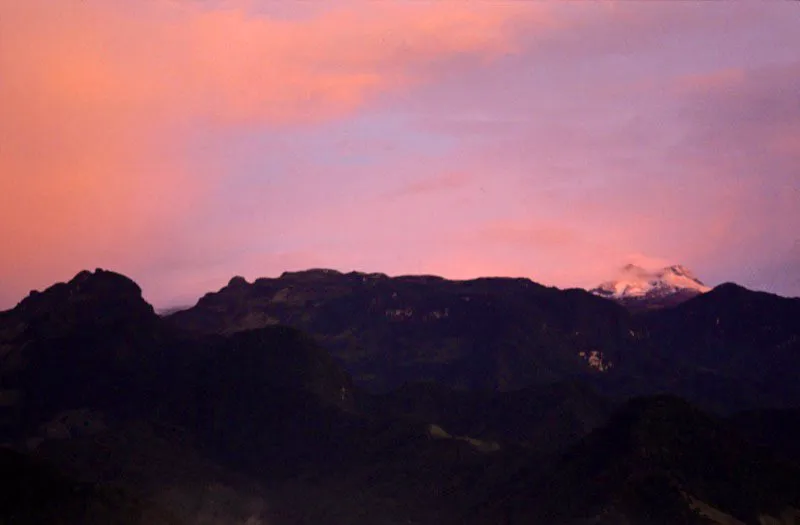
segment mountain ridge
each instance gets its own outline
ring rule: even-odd
[[[105,522],[153,524],[141,511],[166,509],[186,523],[240,523],[361,525],[541,523],[546,525],[706,523],[698,512],[732,517],[726,523],[756,524],[761,517],[792,516],[799,499],[787,482],[797,470],[761,453],[761,444],[775,447],[781,457],[795,458],[795,442],[770,436],[772,429],[793,417],[794,411],[761,410],[726,420],[674,395],[734,409],[789,404],[800,406],[797,372],[799,302],[726,285],[673,308],[634,315],[618,304],[580,290],[562,291],[515,279],[486,279],[457,283],[428,277],[399,279],[316,272],[251,283],[235,278],[224,293],[209,294],[201,309],[184,313],[186,325],[156,315],[128,279],[104,272],[87,273],[37,294],[39,303],[0,313],[0,439],[32,458],[46,460],[92,490],[85,495],[52,502],[52,515],[92,500],[93,488],[120,487]],[[373,373],[435,381],[411,384],[377,395],[364,390],[349,374],[365,356],[376,359]],[[35,509],[37,501],[22,500],[15,506],[0,502],[0,520]],[[732,436],[751,421],[764,421],[764,431],[746,432],[752,443]]]
[[[673,392],[682,395],[708,409],[728,411],[765,406],[779,409],[800,395],[788,377],[795,369],[790,357],[798,346],[797,300],[752,291],[727,283],[667,308],[639,311],[581,289],[562,290],[541,285],[524,278],[488,278],[454,281],[434,276],[389,277],[383,274],[316,269],[301,272],[287,272],[276,278],[259,278],[250,283],[242,279],[206,295],[192,308],[165,317],[169,324],[192,333],[229,333],[274,324],[289,324],[311,334],[353,374],[356,384],[374,392],[391,390],[406,382],[435,381],[457,389],[512,390],[566,380],[585,380],[613,397]],[[714,312],[731,309],[731,323],[748,327],[737,342],[721,337]],[[751,308],[770,313],[758,318],[773,330],[774,337],[758,336],[759,326],[746,320]],[[775,370],[777,380],[771,383],[757,371],[766,367]],[[726,356],[724,348],[711,347],[728,344],[740,357]],[[772,357],[753,367],[763,352]],[[731,366],[738,360],[746,360],[750,367]],[[703,358],[721,352],[715,362]],[[681,328],[688,322],[693,328],[687,332]],[[684,332],[687,338],[677,341],[676,336]]]

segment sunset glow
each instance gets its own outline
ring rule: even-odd
[[[104,267],[127,274],[141,284],[146,298],[159,307],[190,303],[238,274],[251,279],[314,266],[395,274],[426,273],[461,279],[483,275],[525,276],[558,287],[597,285],[625,264],[685,264],[710,286],[726,281],[800,297],[800,11],[795,3],[628,2],[624,3],[486,2],[311,2],[152,0],[0,0],[0,309],[12,307],[30,291],[70,277],[84,268]]]

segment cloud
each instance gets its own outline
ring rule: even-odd
[[[468,174],[461,172],[448,172],[423,179],[419,179],[409,183],[402,187],[388,193],[387,196],[392,198],[423,195],[441,192],[446,192],[463,188],[471,182],[471,178]]]
[[[796,22],[781,5],[749,6],[626,3],[605,5],[475,2],[340,2],[296,4],[254,1],[0,0],[0,232],[0,305],[12,304],[26,291],[67,277],[84,267],[107,266],[129,273],[160,298],[192,283],[283,264],[350,265],[372,271],[521,274],[553,284],[596,284],[638,253],[688,265],[709,282],[739,278],[742,267],[775,268],[796,236],[800,144]]]
[[[662,269],[671,265],[676,264],[677,263],[666,258],[647,255],[640,253],[630,253],[625,255],[624,260],[626,265],[631,264],[650,272]]]
[[[680,76],[675,82],[678,93],[685,94],[715,92],[726,90],[734,89],[744,81],[745,72],[739,68],[728,68],[710,72],[690,74]]]
[[[238,121],[264,120],[279,122],[314,121],[350,111],[372,93],[419,82],[426,73],[425,67],[447,57],[465,55],[488,58],[514,48],[509,22],[531,10],[509,7],[481,8],[453,2],[360,4],[322,12],[315,16],[298,20],[273,18],[243,9],[241,2],[230,2],[213,8],[200,3],[169,4],[152,0],[145,0],[134,7],[96,0],[69,3],[56,7],[45,1],[16,2],[4,0],[4,70],[11,73],[18,89],[49,99],[53,105],[68,104],[129,111],[156,110],[176,115]]]
[[[780,290],[782,295],[800,298],[800,239],[796,239],[791,246],[777,257],[760,267],[749,269],[748,283],[756,289],[769,290]]]
[[[596,240],[600,247],[577,242],[570,248],[556,246],[562,239],[556,235],[548,249],[562,260],[564,283],[583,281],[599,261],[610,270],[627,263],[636,252],[668,264],[685,263],[708,282],[734,281],[755,282],[746,269],[785,259],[785,247],[796,239],[795,225],[800,223],[800,181],[796,167],[800,158],[800,114],[797,59],[785,50],[799,46],[796,18],[787,17],[787,8],[776,5],[762,12],[751,6],[733,10],[715,5],[662,4],[644,7],[625,3],[615,12],[559,7],[560,30],[534,34],[521,44],[526,51],[432,85],[410,104],[421,128],[447,136],[459,145],[452,154],[456,168],[475,172],[475,184],[503,185],[505,218],[520,229],[493,231],[490,242],[545,247],[547,242],[524,224],[555,224]],[[537,275],[555,275],[533,250],[504,253],[495,258],[499,268],[510,258],[528,258]],[[588,263],[580,252],[593,254]],[[530,220],[525,218],[525,210],[533,210]],[[467,249],[457,257],[471,257]],[[488,258],[476,249],[475,257]]]
[[[455,57],[483,61],[514,49],[519,20],[536,20],[539,7],[468,5],[462,2],[337,4],[337,8],[306,10],[297,17],[283,11],[279,16],[253,2],[168,2],[153,0],[132,3],[101,0],[66,2],[0,0],[0,96],[4,109],[0,127],[0,243],[5,256],[0,259],[0,304],[8,305],[33,286],[40,287],[85,267],[105,265],[136,274],[188,243],[186,233],[214,206],[225,172],[216,160],[196,155],[196,136],[204,133],[214,141],[229,128],[306,126],[352,114],[382,92],[407,89],[436,78],[438,65]]]
[[[790,147],[800,138],[800,89],[796,81],[800,73],[800,62],[746,69],[734,85],[727,84],[686,97],[680,114],[687,127],[687,134],[678,147],[682,153],[678,163],[694,173],[697,183],[712,187],[725,201],[718,209],[716,224],[720,234],[717,246],[726,244],[737,248],[739,262],[744,256],[754,264],[763,257],[772,257],[797,240],[796,224],[800,224],[800,176],[796,168],[800,155],[800,150]]]
[[[691,132],[683,146],[690,146],[698,159],[707,159],[712,154],[716,160],[724,159],[723,152],[734,153],[742,158],[743,154],[762,150],[761,154],[747,157],[753,161],[760,163],[768,159],[764,153],[772,153],[786,145],[785,140],[793,140],[800,135],[800,106],[796,103],[800,90],[796,80],[800,74],[800,62],[794,62],[753,68],[733,74],[724,72],[711,73],[711,77],[729,77],[728,81],[715,85],[686,98],[681,116],[691,125]],[[746,148],[746,151],[730,150],[733,146]],[[793,154],[798,152],[785,150],[780,153]],[[692,139],[696,143],[688,144]]]
[[[559,248],[584,242],[580,235],[573,228],[557,224],[550,224],[532,225],[526,222],[519,223],[508,221],[492,223],[479,231],[479,240],[491,243],[501,243],[524,246],[541,249]]]

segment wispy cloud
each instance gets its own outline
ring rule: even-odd
[[[84,267],[109,266],[133,275],[157,302],[228,273],[267,274],[282,265],[320,265],[400,273],[420,271],[455,276],[479,273],[527,275],[554,285],[594,284],[639,254],[689,265],[707,282],[749,279],[741,268],[781,268],[800,222],[797,170],[800,148],[797,79],[798,22],[783,4],[647,3],[590,4],[514,2],[377,2],[281,3],[256,0],[67,2],[0,0],[0,98],[3,102],[0,143],[0,307]]]
[[[675,82],[675,87],[679,93],[684,93],[707,92],[711,91],[718,92],[722,90],[732,89],[743,82],[746,73],[741,69],[737,68],[727,68],[706,73],[692,74],[683,75],[678,77]]]
[[[471,183],[472,179],[468,174],[461,172],[449,172],[428,178],[415,180],[395,190],[388,192],[385,196],[391,198],[397,198],[411,196],[419,196],[434,193],[454,191],[463,188]]]
[[[547,249],[581,242],[581,235],[573,228],[555,223],[533,225],[526,222],[510,222],[509,221],[490,224],[478,232],[480,240],[489,243],[501,243],[526,246],[532,248]]]
[[[128,3],[93,0],[54,3],[46,0],[0,0],[0,95],[4,109],[0,125],[0,246],[14,257],[0,257],[0,274],[12,277],[0,289],[3,304],[14,299],[28,287],[42,285],[85,266],[106,265],[133,272],[156,254],[180,248],[193,222],[214,206],[220,179],[227,177],[227,168],[188,156],[189,142],[199,128],[216,141],[230,128],[311,125],[353,113],[378,94],[406,89],[436,78],[435,64],[454,57],[486,60],[515,48],[515,32],[510,25],[522,19],[535,23],[539,8],[467,5],[462,2],[337,4],[338,8],[313,10],[298,17],[276,15],[253,1],[197,2],[168,2],[156,0]]]

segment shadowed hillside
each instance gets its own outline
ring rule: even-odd
[[[547,289],[526,281],[486,279],[456,284],[432,277],[384,278],[314,272],[286,276],[305,284],[309,297],[322,290],[320,302],[287,307],[287,315],[302,312],[316,333],[274,322],[223,330],[230,293],[243,294],[237,310],[246,313],[259,296],[248,296],[256,287],[235,279],[224,293],[203,301],[223,301],[217,313],[207,310],[209,330],[189,329],[175,318],[158,318],[133,281],[102,269],[31,295],[10,311],[0,313],[0,438],[17,452],[8,451],[9,495],[0,508],[0,523],[156,523],[389,525],[443,523],[529,523],[560,525],[579,523],[699,523],[709,515],[721,523],[755,523],[765,515],[788,520],[797,506],[797,467],[778,458],[792,458],[791,441],[776,435],[787,411],[748,412],[727,420],[717,419],[672,396],[622,401],[638,391],[682,390],[699,399],[723,401],[729,390],[708,393],[693,383],[702,372],[737,381],[727,360],[708,357],[712,342],[735,343],[749,332],[730,340],[707,325],[721,288],[656,317],[633,317],[614,303],[581,292]],[[413,379],[379,395],[365,390],[349,375],[347,353],[360,346],[377,372]],[[733,348],[741,356],[791,335],[794,303],[757,296],[757,309],[773,308],[769,335]],[[374,298],[363,290],[371,278],[414,305],[410,314],[373,314],[357,306]],[[699,333],[709,332],[695,359],[677,349],[673,357],[656,341],[679,341],[677,334],[665,334],[670,323],[679,323]],[[746,290],[720,307],[720,316],[735,319],[753,297]],[[617,363],[598,351],[573,351],[590,341],[620,346]],[[497,389],[499,376],[523,383],[532,370],[548,370],[525,388]],[[338,360],[325,349],[343,329],[350,330]],[[756,383],[743,383],[737,391],[745,403],[757,404],[763,399],[747,397]],[[463,337],[462,346],[442,351],[439,345],[449,337]],[[386,360],[373,342],[395,340]],[[412,367],[407,361],[419,342],[424,360]],[[441,383],[430,382],[430,360],[435,360]],[[787,391],[774,387],[767,401]],[[287,291],[280,301],[298,300]],[[686,345],[700,343],[682,334]]]
[[[724,422],[700,411],[680,399],[669,397],[636,398],[616,412],[603,427],[597,429],[563,454],[545,475],[525,476],[514,479],[500,491],[505,495],[487,502],[490,516],[497,515],[499,507],[504,507],[511,523],[563,524],[568,523],[649,524],[763,523],[767,516],[787,520],[775,523],[792,523],[800,517],[800,468],[780,462],[773,453],[758,447],[743,439]],[[489,517],[484,523],[492,523],[494,518]]]
[[[248,283],[237,277],[219,292],[206,294],[193,308],[168,316],[169,324],[192,333],[229,333],[277,323],[289,324],[311,334],[353,374],[356,384],[373,391],[388,391],[407,382],[426,381],[469,390],[509,390],[573,380],[589,382],[603,394],[620,399],[636,395],[675,393],[712,410],[728,412],[761,406],[779,407],[800,404],[800,387],[793,378],[800,373],[795,357],[800,350],[800,301],[752,291],[726,284],[674,307],[634,316],[614,302],[581,291],[547,288],[525,279],[486,278],[467,281],[449,281],[435,276],[388,277],[382,274],[342,273],[331,270],[311,270]]]

